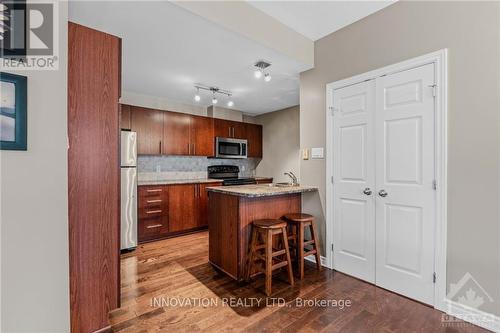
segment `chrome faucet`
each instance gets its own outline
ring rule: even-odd
[[[292,173],[294,172],[288,171],[290,172],[286,172],[283,174],[289,176],[292,180],[293,185],[297,186],[298,184],[299,186],[298,182],[298,178]]]

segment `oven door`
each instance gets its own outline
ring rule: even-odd
[[[247,158],[247,140],[236,139],[228,138],[216,137],[216,157],[221,158]]]

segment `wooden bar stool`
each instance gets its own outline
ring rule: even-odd
[[[304,274],[304,258],[311,255],[315,255],[316,261],[317,269],[321,271],[321,264],[319,248],[320,248],[317,232],[314,222],[314,216],[308,214],[296,213],[283,215],[284,220],[288,222],[291,233],[287,238],[291,241],[292,247],[294,247],[296,254],[296,260],[298,261],[299,273],[299,278],[303,280]],[[311,240],[305,240],[304,237],[306,227],[310,227]],[[311,245],[313,249],[309,250],[304,247]]]
[[[265,274],[265,291],[267,296],[271,295],[272,274],[274,270],[279,269],[283,267],[287,267],[289,283],[293,286],[294,282],[286,229],[287,224],[284,220],[270,219],[253,220],[253,225],[250,245],[249,250],[247,269],[247,280],[249,279],[254,269]],[[273,236],[277,234],[279,238],[274,242],[278,248],[273,248]],[[256,264],[258,261],[263,262],[264,267]],[[262,236],[263,242],[259,244],[259,236]],[[262,249],[264,253],[259,253]],[[281,249],[280,247],[281,240]]]

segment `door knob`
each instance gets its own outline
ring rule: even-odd
[[[383,189],[381,190],[380,190],[378,194],[380,195],[378,196],[385,197],[389,194]]]
[[[372,190],[371,189],[367,187],[367,188],[364,189],[363,192],[365,195],[369,195],[368,196],[372,194]]]

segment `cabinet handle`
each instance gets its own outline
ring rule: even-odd
[[[192,154],[191,153],[191,146],[189,142],[188,144],[188,155]]]
[[[148,189],[147,192],[151,193],[152,192],[162,192],[162,189]]]
[[[193,144],[193,155],[196,155],[196,151],[195,147],[196,147],[194,143]]]
[[[161,213],[163,211],[161,210],[155,210],[151,211],[146,211],[147,214]]]
[[[229,132],[228,137],[231,137],[231,127],[229,127],[228,130]]]
[[[156,199],[158,200],[147,200],[147,203],[153,203],[162,202],[162,200],[160,199]]]
[[[148,229],[160,227],[163,225],[161,224],[154,224],[156,225],[147,226],[146,228]]]
[[[161,155],[162,151],[162,143],[160,139],[159,146],[159,152]]]

